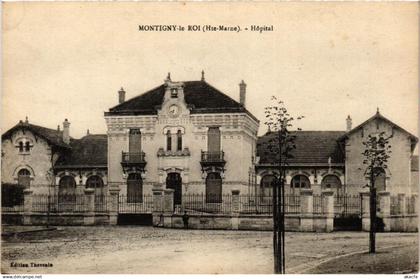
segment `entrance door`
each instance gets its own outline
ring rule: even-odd
[[[166,188],[169,189],[173,189],[174,191],[174,203],[175,205],[183,203],[182,202],[182,179],[179,173],[169,173],[166,180]]]

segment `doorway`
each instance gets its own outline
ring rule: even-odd
[[[170,173],[167,175],[166,182],[166,188],[169,189],[173,189],[174,191],[174,205],[180,205],[182,202],[182,179],[179,173]]]

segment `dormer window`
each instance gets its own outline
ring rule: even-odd
[[[171,98],[178,98],[178,89],[176,88],[172,88],[171,91]]]

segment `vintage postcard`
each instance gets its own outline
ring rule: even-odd
[[[414,279],[418,271],[419,164],[418,160],[419,56],[419,10],[416,2],[45,2],[2,2],[1,186],[1,213],[2,219],[1,274],[393,274],[403,274]]]

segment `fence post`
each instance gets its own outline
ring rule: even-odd
[[[391,229],[391,220],[390,216],[391,212],[391,201],[390,192],[384,191],[379,191],[378,194],[380,202],[379,207],[379,212],[378,217],[381,217],[383,221],[384,225],[384,231],[388,233]],[[404,196],[403,199],[405,201]]]
[[[362,191],[361,193],[360,191],[361,201],[361,207],[362,213],[361,211],[362,223],[362,230],[365,231],[370,231],[370,192],[368,191]]]
[[[313,231],[313,193],[312,189],[301,189],[300,194],[300,198],[301,214],[300,218],[301,218],[300,230],[303,231]]]
[[[118,212],[119,198],[119,194],[120,190],[118,186],[114,186],[113,188],[112,185],[109,189],[110,198],[109,203],[109,225],[116,225],[118,221]]]
[[[167,213],[171,213],[171,215],[174,211],[174,190],[172,189],[164,189],[164,212]]]
[[[85,196],[84,197],[84,225],[92,225],[94,224],[95,214],[95,202],[94,189],[90,188],[88,188],[84,189],[84,191]]]
[[[24,195],[24,205],[23,224],[26,225],[31,225],[32,204],[32,197],[33,191],[30,189],[26,189],[23,191]]]
[[[153,195],[153,210],[152,208],[153,224],[155,226],[160,226],[164,225],[162,223],[161,216],[164,211],[164,191],[163,189],[159,187],[160,188],[154,188],[152,189]]]
[[[231,191],[232,195],[232,212],[231,225],[233,230],[238,230],[239,228],[239,220],[240,202],[240,198],[239,193],[240,195],[240,190],[233,190]]]
[[[334,193],[333,191],[328,189],[329,190],[323,190],[322,193],[322,202],[324,210],[323,214],[325,215],[326,219],[326,232],[330,232],[333,231],[334,227]]]

